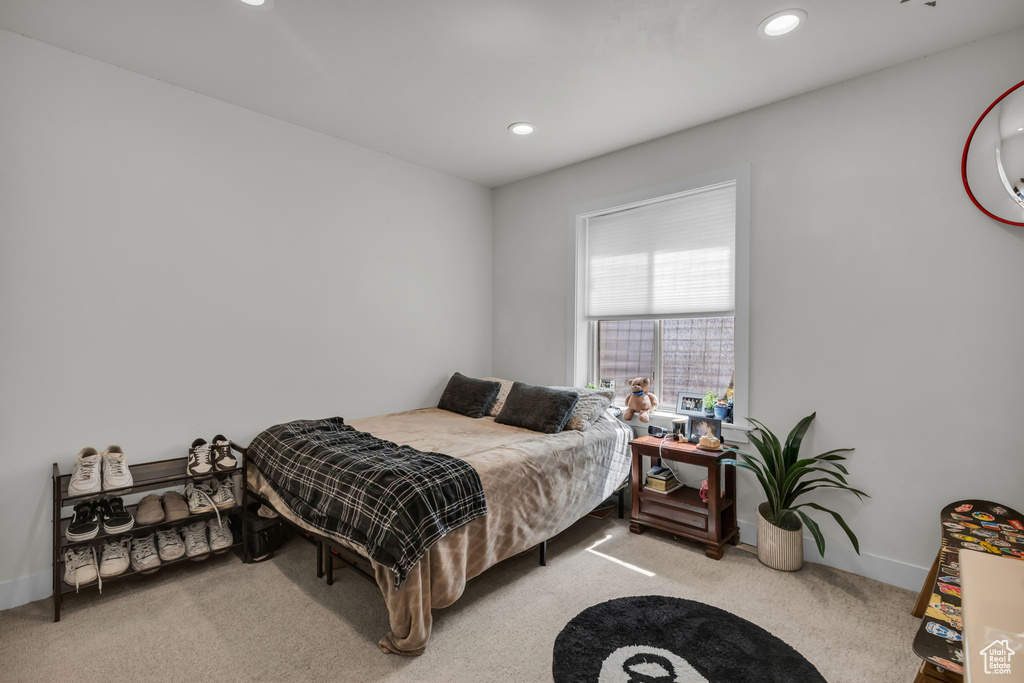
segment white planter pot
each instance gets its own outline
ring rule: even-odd
[[[802,527],[796,530],[786,530],[776,526],[765,519],[759,505],[758,512],[758,529],[757,544],[758,558],[760,562],[771,568],[783,571],[795,571],[800,569],[804,564]]]

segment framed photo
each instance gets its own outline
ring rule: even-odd
[[[690,417],[689,437],[688,440],[691,443],[698,443],[701,437],[710,434],[721,440],[722,436],[722,421],[712,418],[707,418],[702,415],[699,417]]]
[[[601,389],[606,389],[615,390],[615,379],[600,379],[597,386]]]
[[[700,394],[679,392],[677,399],[676,413],[693,417],[704,417],[703,403],[704,395]]]

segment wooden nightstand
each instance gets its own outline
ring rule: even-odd
[[[701,450],[694,444],[645,436],[631,441],[632,461],[632,505],[630,531],[640,534],[647,527],[656,528],[678,536],[704,543],[706,556],[717,560],[723,556],[725,543],[739,544],[739,533],[736,521],[735,490],[735,467],[725,466],[724,477],[720,460],[731,454]],[[651,467],[661,464],[662,459],[706,468],[709,488],[709,502],[702,501],[696,488],[681,487],[669,493],[652,492],[644,488],[645,473],[642,460],[643,456],[651,457]]]

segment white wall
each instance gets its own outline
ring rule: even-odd
[[[961,148],[975,120],[993,99],[1020,80],[1024,57],[1024,31],[1014,31],[500,188],[495,192],[494,374],[546,384],[565,377],[569,206],[735,165],[752,163],[751,374],[750,414],[786,432],[799,418],[816,410],[819,416],[807,449],[855,446],[851,467],[854,483],[874,496],[863,505],[847,495],[820,496],[842,512],[860,536],[864,558],[855,558],[839,527],[829,517],[821,521],[831,540],[830,562],[916,589],[921,568],[931,564],[939,538],[938,509],[962,497],[990,498],[1024,510],[1024,467],[1019,426],[1024,410],[1024,319],[1020,302],[1024,286],[1024,230],[992,222],[973,207],[962,188],[959,171]],[[740,519],[753,522],[760,497],[748,482],[741,490]]]
[[[121,444],[133,462],[185,455],[191,440],[221,432],[244,444],[263,428],[288,419],[340,415],[353,418],[434,404],[452,370],[482,377],[490,371],[492,279],[492,194],[485,188],[0,30],[0,521],[0,608],[25,599],[26,584],[12,579],[48,571],[50,563],[50,464],[68,468],[81,447]],[[36,576],[28,593],[49,595],[48,578]]]

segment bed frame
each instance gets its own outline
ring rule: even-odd
[[[327,585],[333,585],[334,556],[361,576],[378,585],[369,560],[361,555],[341,546],[327,536],[308,531],[279,514],[278,519],[314,545],[317,552],[317,561],[316,574],[317,578],[326,578]],[[248,449],[232,441],[229,445],[242,456],[243,469],[242,478],[242,508],[243,563],[252,563],[249,545],[249,520],[248,506],[250,502],[258,502],[273,510],[269,501],[249,488],[247,479],[248,465]],[[624,494],[629,482],[628,477],[614,494],[617,498],[617,506],[618,518],[624,519]],[[547,566],[547,539],[536,546],[540,566]]]

